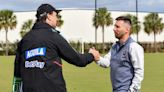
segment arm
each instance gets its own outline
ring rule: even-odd
[[[17,48],[16,56],[14,64],[14,72],[13,83],[13,87],[12,92],[22,92],[22,80],[20,74],[20,57],[19,44],[18,46],[18,50]]]
[[[100,57],[100,60],[96,62],[96,63],[102,67],[104,67],[105,68],[110,66],[111,53],[111,52],[112,51],[108,52],[108,55],[107,53],[104,57]]]
[[[143,80],[144,74],[144,52],[142,47],[136,43],[132,43],[130,46],[130,55],[133,67],[134,67],[134,76],[132,82],[132,83],[129,90],[131,91],[129,92],[132,92],[136,90],[134,89],[139,90],[141,87],[141,81]]]
[[[59,55],[66,61],[69,63],[70,63],[77,66],[83,67],[92,62],[94,59],[93,55],[90,53],[83,54],[79,53],[73,49],[63,37],[59,35],[55,35],[55,39],[53,39],[57,41],[56,42],[55,44],[57,47]]]

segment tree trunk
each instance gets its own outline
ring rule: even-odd
[[[6,34],[6,52],[5,50],[6,56],[8,56],[8,40],[7,33],[8,35],[8,30],[7,29],[5,30]]]
[[[137,44],[139,42],[138,39],[138,28],[137,31]]]
[[[97,44],[97,28],[95,28],[95,44]]]
[[[94,47],[97,48],[97,28],[95,28],[95,43]]]
[[[157,48],[156,41],[156,34],[154,30],[154,52],[157,52]]]
[[[105,48],[104,39],[104,27],[102,27],[102,43],[103,41],[102,45],[103,51],[102,50],[103,54],[105,52]]]

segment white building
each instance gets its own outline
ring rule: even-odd
[[[81,40],[85,42],[95,42],[95,29],[93,25],[92,19],[94,14],[94,10],[82,9],[84,10],[74,9],[63,9],[62,13],[61,11],[62,18],[64,21],[64,23],[61,28],[58,28],[66,39],[69,40]],[[17,25],[16,29],[12,30],[9,30],[8,34],[8,38],[10,42],[14,42],[21,39],[19,34],[22,24],[26,21],[33,18],[34,22],[36,18],[35,17],[36,12],[34,11],[30,11],[32,12],[14,12],[17,18]],[[154,40],[153,34],[151,34],[148,36],[143,30],[143,26],[144,16],[145,16],[150,13],[139,12],[141,13],[138,13],[139,20],[141,23],[141,30],[139,33],[139,41],[142,42],[153,42]],[[105,28],[105,42],[113,42],[117,40],[114,35],[113,30],[113,25]],[[117,17],[121,15],[130,14],[137,14],[134,12],[126,12],[114,11],[110,11],[113,20]],[[98,28],[97,32],[98,32],[97,38],[98,42],[102,42],[102,33],[101,28]],[[6,31],[2,30],[0,32],[0,42],[5,42],[5,32]],[[164,31],[160,34],[158,34],[156,40],[159,41],[164,41]],[[161,17],[162,17],[164,23],[164,13],[158,13],[160,18]],[[132,35],[132,36],[136,41],[136,35]]]

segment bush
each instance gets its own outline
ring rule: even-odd
[[[110,49],[113,43],[109,42],[111,43],[108,42],[104,44],[106,45],[105,46],[104,49],[105,47],[105,52],[101,52],[103,51],[102,43],[83,43],[84,45],[84,52],[88,52],[91,47],[95,47],[100,53],[105,53],[109,52]],[[152,42],[140,42],[139,44],[143,47],[145,52],[147,53],[151,53],[154,52],[154,43]],[[76,41],[70,41],[70,45],[76,50],[79,52],[83,52],[82,49],[83,51],[82,47],[82,43],[80,41],[74,42]],[[9,46],[9,55],[15,55],[18,41],[14,43],[10,43]],[[164,42],[157,42],[157,48],[158,52],[164,52]],[[2,48],[2,50],[0,50],[0,55],[5,55],[5,49],[1,47],[3,46],[1,45],[0,44],[0,48]]]
[[[98,44],[92,43],[84,43],[84,52],[88,52],[88,51],[91,47],[95,47],[100,53],[106,53],[110,51],[108,50],[110,50],[113,43],[108,43],[110,42],[106,43],[105,42],[105,46],[104,49],[105,47],[105,52],[101,52],[103,51],[102,48],[103,50],[102,43],[96,43]],[[152,42],[141,42],[143,43],[138,43],[144,48],[144,52],[149,53],[153,53],[154,51],[154,43]],[[82,48],[81,50],[82,46],[81,48],[81,43],[80,42],[76,43],[78,42],[72,42],[70,43],[72,47],[76,49],[77,51],[81,52]],[[164,42],[157,42],[157,48],[158,52],[164,52]]]

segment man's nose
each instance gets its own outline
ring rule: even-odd
[[[114,26],[113,31],[116,31],[116,27],[115,28]]]

